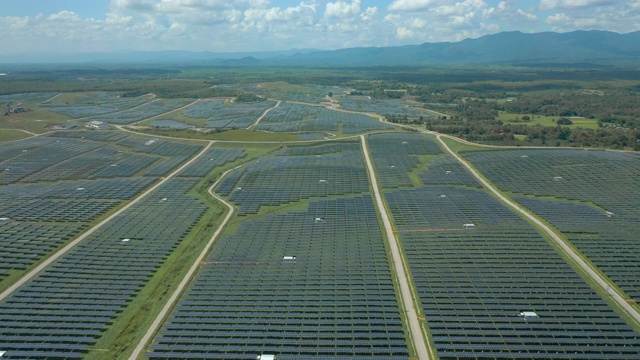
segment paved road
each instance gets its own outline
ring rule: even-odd
[[[277,101],[277,103],[272,107],[265,110],[262,114],[256,121],[256,122],[248,127],[246,128],[249,129],[253,128],[258,125],[263,118],[273,109],[279,106],[281,106],[280,105],[282,101]]]
[[[211,248],[221,233],[228,222],[235,213],[235,208],[229,203],[212,191],[218,183],[223,180],[228,173],[239,168],[239,166],[226,172],[209,188],[208,193],[226,206],[229,210],[227,215],[210,239],[203,250],[193,264],[165,305],[136,347],[129,360],[136,360],[145,349],[152,338],[162,324],[164,320],[194,276],[205,256],[209,253]]]
[[[582,270],[590,277],[624,310],[640,324],[640,312],[635,308],[619,293],[612,288],[610,283],[607,281],[597,272],[570,246],[551,229],[545,224],[506,197],[492,185],[480,176],[480,174],[468,163],[450,149],[442,139],[440,135],[436,136],[445,150],[453,156],[477,178],[482,184],[505,204],[517,211],[536,224],[557,243],[568,256],[579,265]]]
[[[186,163],[146,191],[140,195],[116,212],[105,219],[95,226],[85,232],[77,238],[43,261],[36,267],[27,273],[15,283],[0,294],[0,301],[11,295],[11,293],[28,281],[39,274],[44,269],[59,258],[65,254],[83,240],[111,220],[125,211],[162,185],[205,153],[211,146],[214,142],[209,142],[209,144],[198,154]]]
[[[389,243],[395,272],[397,277],[404,309],[408,320],[410,333],[416,350],[417,355],[420,360],[430,360],[429,353],[418,317],[415,302],[414,304],[412,293],[404,266],[403,259],[400,253],[398,242],[381,197],[376,177],[371,160],[366,141],[365,136],[360,135],[363,153],[365,157],[371,184],[373,188],[378,209],[384,225]]]
[[[11,131],[17,131],[21,132],[26,133],[33,136],[38,136],[38,134],[22,129],[20,129],[14,128],[16,129],[8,128],[0,128],[0,130]],[[18,139],[21,140],[25,140],[23,139]]]

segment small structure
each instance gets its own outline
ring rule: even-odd
[[[464,225],[463,223],[463,228],[475,228],[475,224],[471,223],[465,223]]]
[[[88,123],[87,122],[86,127],[87,127],[99,130],[108,130],[110,127],[110,125],[106,123],[99,121],[92,121]]]
[[[132,239],[126,238],[121,240],[123,242],[128,242]]]
[[[523,311],[518,315],[524,318],[526,320],[530,318],[537,318],[539,317],[537,313],[533,311]]]
[[[147,146],[154,144],[157,140],[158,139],[153,139],[148,141],[144,144]]]
[[[277,360],[275,356],[276,355],[264,354],[262,355],[258,355],[256,358],[256,360]]]
[[[438,196],[440,197],[438,198],[445,198],[448,196],[444,194],[442,194]]]
[[[552,179],[555,181],[559,181],[563,179],[563,177],[561,176],[556,176]]]
[[[448,170],[444,172],[446,173],[444,174],[450,174],[453,172],[449,170]]]
[[[0,358],[4,357],[2,356],[7,352],[5,351],[0,351]],[[2,75],[1,73],[0,75]],[[4,75],[6,75],[5,73]]]
[[[283,262],[289,262],[296,261],[296,256],[284,256],[283,258]]]
[[[86,189],[82,187],[79,187],[75,190],[79,191],[83,191]]]
[[[6,217],[0,217],[0,223],[2,223],[9,222],[10,220],[10,218]]]
[[[327,180],[323,179],[319,180],[319,183],[327,183]]]
[[[317,223],[324,222],[324,218],[320,217],[317,217],[313,220]]]
[[[606,210],[605,215],[610,218],[614,215],[615,215],[613,212],[607,211]]]

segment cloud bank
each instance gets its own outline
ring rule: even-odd
[[[460,40],[503,31],[518,30],[525,32],[587,30],[596,29],[609,30],[623,33],[640,30],[640,0],[616,1],[612,0],[395,0],[390,2],[359,0],[322,1],[306,0],[284,6],[268,0],[111,0],[103,18],[82,17],[70,9],[53,14],[42,14],[26,17],[0,16],[0,44],[7,53],[51,52],[60,53],[96,52],[126,50],[183,50],[224,52],[277,50],[297,48],[333,49],[362,46],[384,46]]]

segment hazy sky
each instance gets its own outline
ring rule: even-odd
[[[509,30],[528,32],[601,29],[624,33],[640,30],[640,0],[345,0],[339,1],[305,0],[98,0],[0,0],[0,45],[4,54],[39,53],[73,53],[121,50],[165,50],[172,49],[221,52],[279,50],[298,48],[332,49],[361,46],[382,46],[458,40]]]

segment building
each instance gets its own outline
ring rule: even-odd
[[[110,125],[106,123],[99,121],[92,121],[86,124],[87,127],[92,128],[99,130],[108,130],[110,127]]]

